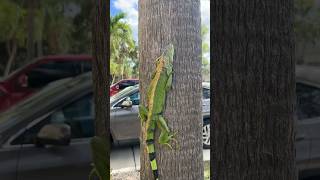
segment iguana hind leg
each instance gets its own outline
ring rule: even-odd
[[[171,150],[172,148],[172,147],[169,143],[170,141],[174,141],[177,142],[175,138],[174,137],[176,133],[172,134],[169,129],[165,120],[162,116],[159,116],[157,123],[157,124],[161,131],[159,139],[159,144],[164,145],[170,146],[169,147]]]

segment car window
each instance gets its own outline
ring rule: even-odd
[[[131,101],[132,101],[132,104],[135,105],[139,105],[140,95],[140,93],[138,92],[135,93],[129,96]]]
[[[40,88],[53,81],[60,79],[77,75],[81,73],[81,65],[79,62],[67,61],[54,61],[52,62],[48,62],[41,64],[37,65],[36,67],[32,69],[28,72],[26,74],[28,78],[28,86],[32,88]]]
[[[312,86],[301,83],[297,83],[296,87],[297,101],[297,113],[298,119],[305,119],[309,118],[320,117],[320,89]]]
[[[127,97],[129,97],[132,102],[132,105],[139,105],[140,97],[140,96],[139,92],[136,92],[134,93],[129,96],[128,96],[121,101],[117,104],[116,103],[115,107],[121,107],[122,102],[126,100]]]
[[[136,92],[132,94],[133,95],[128,96],[132,102],[133,105],[139,105],[140,97],[140,96],[139,92]],[[204,88],[203,89],[203,99],[210,99],[210,89]],[[116,107],[120,107],[121,104],[126,98],[125,99],[119,102],[116,106]]]
[[[203,88],[203,92],[202,96],[203,94],[203,99],[210,99],[210,89],[204,88]]]
[[[120,90],[121,90],[131,85],[130,84],[128,81],[124,81],[118,84]]]
[[[35,138],[37,134],[44,125],[54,123],[63,123],[68,124],[71,128],[71,138],[79,138],[92,137],[94,134],[94,126],[93,122],[94,116],[94,105],[93,101],[92,94],[85,96],[78,100],[61,108],[61,109],[56,111],[47,118],[38,123],[26,131],[12,142],[13,145],[20,144],[33,144]]]
[[[83,61],[82,68],[82,72],[87,72],[92,70],[92,62],[90,61]]]
[[[28,86],[32,88],[40,88],[44,86],[53,81],[58,80],[64,78],[73,77],[91,70],[91,62],[89,61],[82,61],[78,60],[80,61],[53,61],[40,64],[35,67],[28,72],[26,73],[28,81]]]

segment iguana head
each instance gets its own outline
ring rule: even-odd
[[[165,67],[168,68],[172,69],[173,58],[174,54],[174,48],[172,44],[169,44],[165,49],[162,55],[163,56],[164,64]]]

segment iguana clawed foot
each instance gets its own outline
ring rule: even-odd
[[[176,139],[174,138],[177,133],[177,132],[173,134],[166,132],[161,132],[159,139],[159,144],[162,145],[166,145],[171,149],[173,149],[171,145],[169,144],[171,141],[175,141],[173,142],[178,143]]]

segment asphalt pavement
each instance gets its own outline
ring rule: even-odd
[[[140,168],[140,149],[138,144],[134,146],[120,147],[112,148],[110,156],[110,163],[112,171],[120,171],[135,170],[139,170]],[[210,160],[210,151],[210,149],[203,150],[203,157],[204,161]]]

